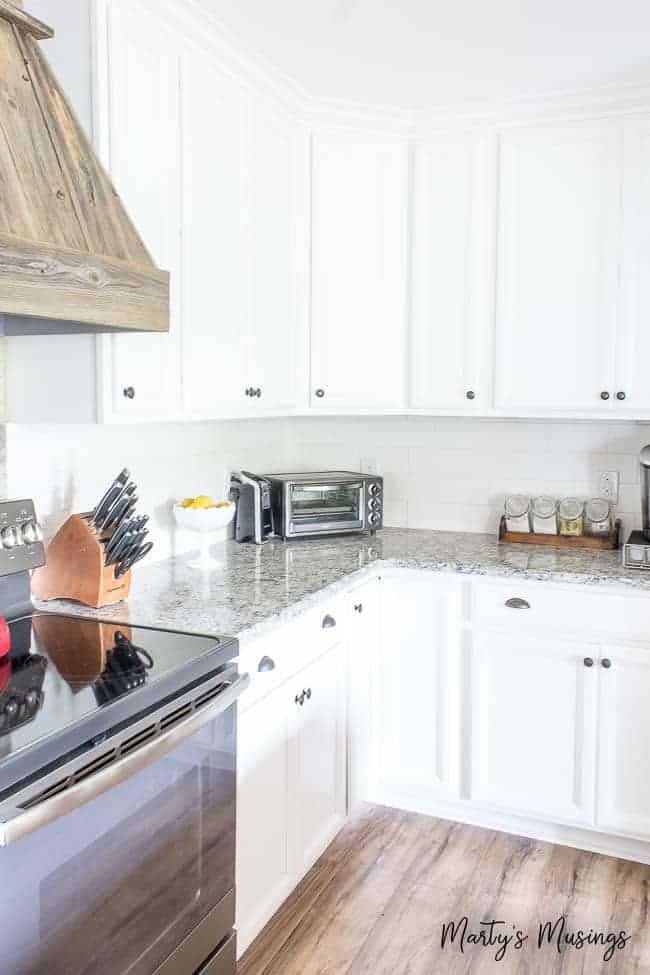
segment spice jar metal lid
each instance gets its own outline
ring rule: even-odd
[[[560,517],[565,520],[569,521],[573,521],[581,517],[584,512],[584,503],[579,499],[570,497],[564,499],[560,502],[559,509]]]
[[[587,502],[585,509],[585,515],[590,522],[600,523],[605,521],[610,517],[611,509],[610,504],[606,499],[594,498]]]
[[[528,513],[530,506],[530,500],[527,496],[521,495],[511,495],[506,498],[505,505],[505,512],[508,517],[515,518],[519,518],[524,516]]]
[[[556,500],[547,496],[540,496],[533,499],[532,506],[533,514],[541,519],[552,518],[556,513],[558,508],[558,504]]]

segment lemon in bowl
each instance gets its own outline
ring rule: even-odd
[[[198,559],[190,563],[190,567],[207,570],[221,567],[221,563],[212,557],[209,549],[214,540],[211,536],[218,531],[228,527],[234,518],[236,508],[235,504],[229,501],[214,501],[209,495],[200,495],[194,498],[186,498],[182,501],[174,504],[174,516],[177,524],[181,529],[198,533],[200,537],[201,547],[200,555]]]

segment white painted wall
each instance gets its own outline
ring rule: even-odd
[[[574,494],[586,498],[597,496],[599,472],[606,470],[620,470],[622,486],[619,510],[626,529],[640,526],[639,472],[638,459],[640,448],[650,442],[650,424],[558,421],[548,422],[483,419],[408,417],[370,418],[314,418],[292,420],[289,432],[289,458],[291,467],[308,470],[335,468],[359,469],[373,465],[386,478],[386,522],[390,526],[480,532],[496,530],[506,494],[516,492],[532,495],[544,493],[559,497]]]

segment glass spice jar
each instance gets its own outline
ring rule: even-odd
[[[578,537],[584,535],[584,502],[579,499],[570,497],[562,500],[559,506],[559,531],[560,535]]]
[[[530,533],[530,500],[527,496],[521,495],[511,495],[506,498],[505,506],[506,530],[509,532]]]
[[[540,496],[533,499],[531,509],[531,513],[532,529],[534,533],[556,535],[558,532],[558,504],[556,500],[550,497],[544,496]]]
[[[612,509],[610,504],[606,499],[594,498],[587,502],[585,509],[585,533],[590,536],[597,537],[609,537],[612,527]]]

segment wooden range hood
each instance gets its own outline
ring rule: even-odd
[[[22,0],[0,0],[0,321],[4,320],[3,334],[42,334],[67,332],[127,330],[160,332],[169,330],[169,274],[157,269],[50,69],[37,41],[53,37],[53,30],[22,10]]]

